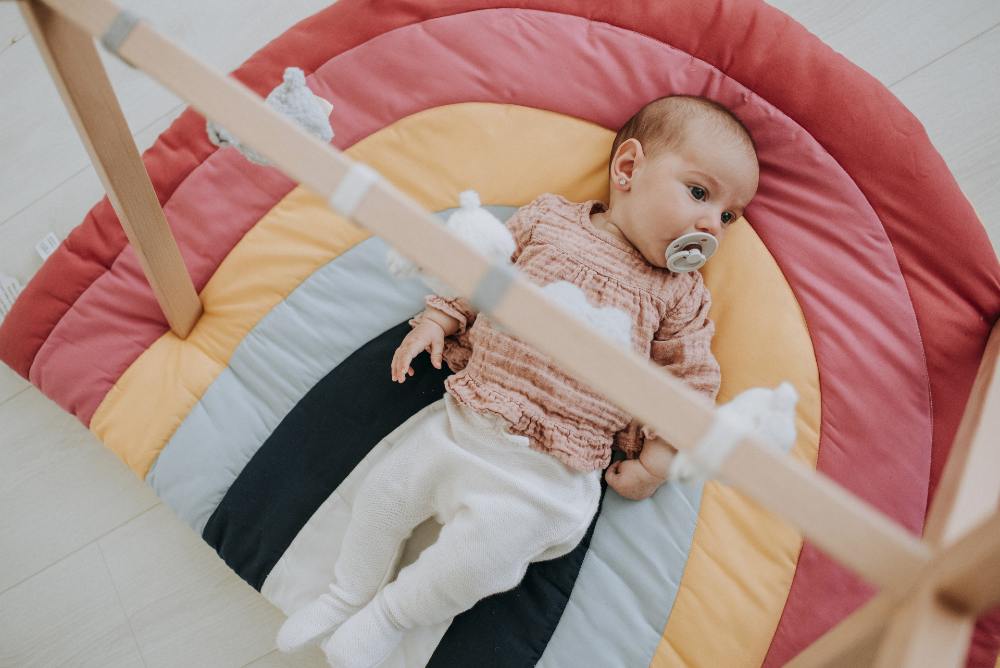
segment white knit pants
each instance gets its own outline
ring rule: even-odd
[[[418,412],[386,438],[394,439],[386,456],[367,474],[358,492],[329,591],[340,606],[357,609],[377,595],[389,619],[401,629],[440,623],[472,607],[479,599],[516,587],[531,562],[552,559],[570,552],[583,538],[598,508],[601,471],[576,472],[550,455],[531,449],[525,436],[511,434],[502,418],[463,407],[446,392],[443,398]],[[401,570],[394,581],[377,590],[400,555],[404,543],[416,526],[432,516],[443,526],[436,542],[425,549],[415,562]]]

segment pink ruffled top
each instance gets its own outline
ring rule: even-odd
[[[566,280],[581,288],[591,306],[620,308],[633,318],[632,339],[633,348],[714,400],[720,384],[720,368],[709,347],[715,328],[708,316],[711,298],[699,272],[676,274],[649,264],[634,246],[595,226],[590,219],[591,211],[606,206],[597,199],[575,204],[558,195],[544,194],[514,213],[507,225],[517,244],[512,260],[523,275],[540,286]],[[497,414],[510,423],[511,433],[526,435],[533,448],[550,454],[572,468],[584,472],[608,467],[613,447],[621,450],[629,457],[636,457],[642,447],[642,436],[627,414],[588,386],[561,370],[552,359],[495,326],[487,316],[479,317],[465,298],[448,299],[429,294],[425,304],[459,319],[459,331],[446,338],[442,357],[455,373],[446,380],[445,388],[460,403],[478,411]],[[412,327],[422,320],[422,313],[409,321]]]

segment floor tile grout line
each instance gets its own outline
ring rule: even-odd
[[[95,537],[90,541],[71,551],[55,561],[36,571],[0,591],[0,597],[36,576],[41,574],[65,560],[92,545],[114,531],[161,505],[162,501],[156,503],[99,535]]]
[[[133,626],[129,615],[125,607],[118,588],[102,547],[100,544],[100,539],[96,539],[94,542],[97,546],[103,563],[107,572],[121,609],[124,616],[129,627],[136,649],[144,668],[147,666]]]
[[[277,650],[273,649],[261,655],[242,665],[240,668],[246,668],[256,662],[276,652]]]
[[[58,183],[49,190],[33,200],[18,210],[12,213],[6,218],[0,222],[0,229],[9,222],[35,205],[70,181],[89,169],[93,169],[93,164],[88,155],[86,164],[81,168]],[[148,123],[132,135],[134,141],[137,136],[152,127],[166,117],[187,106],[187,102],[182,102],[172,107],[167,111],[161,114]]]
[[[22,41],[26,37],[31,33],[25,32],[23,33],[12,37],[10,41],[7,45],[0,49],[0,55],[6,52],[18,43]]]
[[[0,222],[0,228],[17,217],[78,176],[92,166],[88,158],[87,164],[82,167],[65,178],[55,185],[48,191],[42,194],[18,210],[11,213],[7,218]]]
[[[4,405],[17,397],[27,391],[36,386],[30,385],[18,391],[6,398],[0,401],[0,407],[4,406]]]
[[[1000,27],[1000,21],[975,35],[935,58],[895,81],[885,85],[890,89],[895,86],[915,75],[954,53],[979,38],[997,28]]]

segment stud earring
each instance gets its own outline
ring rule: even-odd
[[[619,184],[623,186],[626,185],[627,181],[628,180],[624,177],[621,177],[619,180]]]

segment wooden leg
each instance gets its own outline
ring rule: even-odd
[[[921,668],[925,666],[958,668],[963,665],[974,626],[974,618],[946,605],[929,589],[923,588],[913,595],[894,617],[879,647],[875,663],[875,668]]]
[[[955,545],[964,534],[995,513],[1000,495],[1000,383],[996,378],[1000,355],[1000,325],[994,327],[937,491],[929,512],[924,535],[925,540],[937,549]],[[944,591],[921,590],[911,598],[892,624],[879,650],[877,665],[881,667],[912,666],[962,666],[964,662],[977,613],[990,607],[1000,591],[1000,553],[977,553],[974,548],[983,547],[981,543],[965,551],[952,550],[949,555],[956,571],[962,571],[955,580],[944,583]]]
[[[75,125],[172,331],[181,338],[186,338],[202,313],[202,305],[169,227],[91,36],[58,13],[41,3],[30,0],[18,0],[20,9]]]
[[[871,665],[875,658],[883,632],[896,608],[897,599],[883,595],[878,595],[843,620],[832,629],[815,641],[787,664],[787,668],[805,668],[836,667],[851,668]]]

